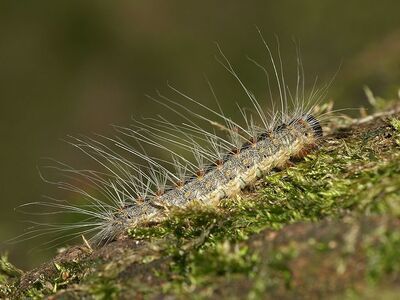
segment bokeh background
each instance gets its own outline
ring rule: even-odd
[[[234,113],[234,101],[245,101],[245,96],[237,94],[237,89],[227,73],[213,58],[217,51],[214,41],[218,42],[243,79],[256,90],[265,90],[265,80],[261,73],[246,60],[246,55],[258,58],[266,56],[254,25],[260,27],[266,40],[274,46],[274,34],[280,38],[282,56],[289,69],[286,73],[289,78],[294,74],[295,48],[292,39],[300,40],[303,62],[312,82],[317,73],[321,82],[331,79],[341,65],[340,69],[328,94],[338,107],[369,107],[362,88],[367,84],[376,94],[386,97],[395,97],[400,83],[400,2],[385,0],[342,1],[338,0],[272,1],[154,1],[150,0],[132,1],[15,1],[1,0],[0,5],[0,126],[1,138],[0,157],[1,161],[0,186],[0,240],[4,241],[22,233],[26,217],[14,212],[14,208],[23,203],[40,200],[42,195],[51,194],[53,189],[39,178],[37,167],[41,157],[53,157],[79,166],[83,158],[72,148],[61,141],[67,134],[94,133],[111,134],[110,124],[128,125],[131,117],[149,116],[166,111],[146,98],[144,94],[154,94],[156,89],[164,90],[168,81],[206,104],[213,101],[204,78],[205,73],[216,88],[219,98],[227,114]],[[44,247],[31,251],[40,241],[33,240],[13,245],[1,243],[0,250],[9,252],[11,261],[24,268],[36,266],[57,250]]]

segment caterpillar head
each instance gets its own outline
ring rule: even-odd
[[[304,114],[303,116],[297,119],[293,120],[291,125],[296,128],[296,130],[299,134],[299,138],[303,146],[301,151],[295,156],[302,157],[306,156],[312,149],[317,147],[319,142],[323,135],[323,130],[319,122],[313,115],[309,114]]]
[[[308,126],[309,127],[308,130],[309,132],[311,130],[313,135],[315,139],[320,139],[323,135],[323,130],[319,122],[313,115],[309,114],[304,114],[306,115],[303,115],[302,119]]]

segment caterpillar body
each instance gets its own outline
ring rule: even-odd
[[[109,223],[109,228],[105,229],[107,233],[112,233],[114,236],[133,225],[146,221],[159,218],[169,206],[182,207],[196,200],[208,204],[214,204],[224,198],[233,196],[276,167],[284,166],[292,157],[302,157],[318,144],[319,140],[322,136],[322,129],[317,119],[310,114],[291,120],[288,124],[282,124],[269,133],[261,134],[257,139],[243,145],[240,149],[236,149],[222,160],[215,161],[215,165],[206,170],[199,170],[194,177],[185,182],[177,182],[175,188],[165,191],[157,191],[155,196],[151,199],[142,199],[140,203],[131,204],[123,208]]]
[[[250,114],[243,108],[239,108],[244,122],[236,122],[226,116],[217,101],[219,110],[214,110],[193,99],[170,85],[171,90],[181,97],[214,116],[217,121],[192,110],[181,104],[161,94],[156,98],[152,98],[155,102],[174,111],[184,122],[175,124],[162,117],[151,119],[151,125],[143,121],[135,121],[133,128],[115,127],[120,135],[112,138],[103,136],[99,139],[71,137],[70,143],[96,161],[102,170],[75,169],[63,163],[57,163],[50,167],[61,172],[68,180],[53,181],[59,188],[77,193],[81,199],[78,204],[63,200],[50,199],[50,201],[29,203],[22,207],[34,205],[51,210],[41,214],[68,213],[83,215],[82,221],[66,224],[35,223],[34,227],[20,237],[25,238],[52,233],[64,233],[61,238],[68,236],[88,235],[92,243],[100,245],[116,238],[128,229],[149,221],[158,221],[168,217],[168,212],[171,207],[183,208],[195,200],[206,204],[217,204],[222,198],[232,197],[275,168],[280,168],[289,163],[290,159],[303,157],[319,144],[323,135],[322,122],[327,115],[314,109],[325,96],[328,85],[320,89],[315,89],[315,83],[310,93],[306,95],[303,65],[297,54],[297,83],[293,95],[285,82],[283,66],[279,51],[279,43],[277,48],[279,61],[275,60],[271,50],[260,34],[274,78],[273,82],[279,93],[279,110],[275,109],[271,90],[269,73],[266,66],[250,59],[266,76],[273,110],[266,111],[251,91],[245,86],[228,60],[218,46],[221,59],[217,59],[227,71],[234,77],[248,98],[255,113]],[[144,143],[172,156],[171,160],[150,155],[145,149]],[[132,138],[140,147],[134,147],[126,141],[126,137]],[[213,129],[207,129],[194,119],[211,124]],[[211,93],[215,96],[214,91],[210,84]],[[189,153],[191,157],[182,152]]]

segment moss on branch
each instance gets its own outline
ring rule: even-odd
[[[32,271],[23,273],[15,268],[3,257],[0,264],[0,296],[14,298],[24,297],[39,298],[52,295],[52,299],[111,298],[127,299],[138,298],[157,298],[168,295],[174,298],[217,298],[238,299],[281,298],[362,297],[367,294],[390,298],[399,293],[400,266],[400,114],[393,110],[360,120],[348,120],[347,125],[334,129],[325,139],[320,149],[286,170],[274,172],[237,197],[222,201],[218,207],[209,207],[195,203],[186,209],[172,212],[171,217],[161,223],[130,229],[125,238],[113,242],[99,249],[91,249],[83,245],[70,248],[49,262]]]

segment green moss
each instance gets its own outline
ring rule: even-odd
[[[400,274],[400,230],[393,231],[389,231],[385,228],[378,228],[374,233],[367,237],[364,243],[364,248],[368,257],[367,271],[368,277],[371,281],[376,282],[385,275],[395,276]]]
[[[0,283],[5,282],[3,281],[7,278],[11,278],[20,277],[23,273],[23,271],[22,271],[17,268],[12,264],[8,261],[8,256],[7,254],[3,254],[0,258]]]
[[[78,276],[82,273],[84,266],[84,265],[79,263],[75,261],[71,261],[71,262],[59,264],[60,263],[54,263],[55,267],[58,272],[57,276],[54,278],[52,282],[53,292],[57,292],[57,291],[65,288],[69,285],[80,282],[80,276]]]
[[[394,135],[394,139],[398,146],[400,146],[400,119],[392,118],[390,121],[391,126],[396,130],[395,134]]]
[[[395,118],[392,118],[390,121],[391,125],[393,126],[396,131],[400,132],[400,120]]]
[[[13,289],[13,284],[12,284],[17,278],[18,280],[23,273],[23,272],[17,268],[12,264],[8,261],[8,256],[7,254],[3,254],[0,258],[0,297],[4,297],[2,296],[9,294]]]

